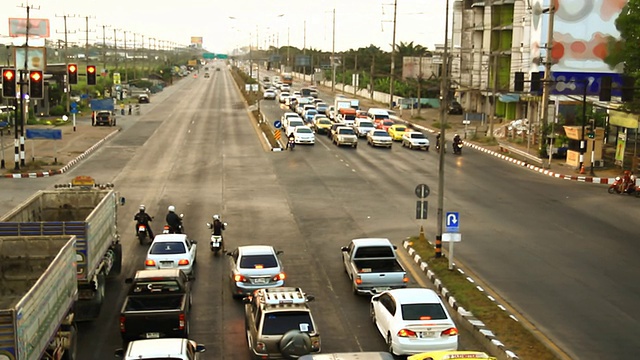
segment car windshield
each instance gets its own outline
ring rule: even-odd
[[[297,132],[300,133],[313,133],[313,131],[311,129],[307,128],[299,127],[298,129],[297,127]]]
[[[307,115],[314,115],[318,113],[316,110],[308,110]]]
[[[407,304],[401,305],[402,315],[403,320],[443,320],[447,318],[445,311],[441,305],[437,303],[423,303],[419,304]]]
[[[384,121],[383,124],[385,126],[392,126],[394,124],[393,121]]]
[[[323,118],[317,121],[321,124],[325,124],[326,125],[331,124],[331,121],[330,120],[326,118]]]
[[[240,268],[258,269],[267,268],[274,268],[278,267],[277,261],[274,255],[270,254],[265,254],[261,255],[250,255],[242,256],[240,263]]]
[[[413,133],[415,134],[411,134],[411,137],[415,139],[423,139],[426,137],[421,133]]]
[[[150,250],[150,254],[182,254],[186,252],[184,243],[180,242],[157,242],[152,245]]]
[[[372,135],[376,136],[387,137],[390,135],[387,132],[383,131],[377,131]]]
[[[374,127],[372,123],[370,122],[360,122],[359,125],[361,127]]]
[[[395,131],[399,132],[403,132],[407,130],[406,129],[405,127],[397,127],[396,126]]]
[[[290,126],[295,127],[299,126],[303,126],[304,124],[303,122],[298,120],[294,121],[293,120],[289,122]]]
[[[299,330],[305,332],[314,332],[313,325],[309,312],[303,311],[285,311],[279,312],[267,313],[263,322],[262,335],[281,335],[291,330]]]
[[[347,128],[345,129],[341,129],[340,128],[339,133],[343,135],[347,135],[354,134],[354,133],[353,129]]]

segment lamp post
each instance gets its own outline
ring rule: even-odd
[[[397,0],[395,0],[394,3],[393,26],[392,45],[391,59],[390,78],[390,93],[389,108],[393,110],[394,86],[395,59],[396,47],[395,43],[396,39],[396,30]],[[445,49],[447,45],[447,41],[446,37],[448,36],[446,33],[448,24],[445,27]],[[447,13],[446,18],[448,23],[448,0],[447,1]]]

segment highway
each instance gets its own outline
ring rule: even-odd
[[[191,321],[191,338],[208,346],[204,359],[249,359],[245,341],[243,306],[229,294],[228,261],[223,255],[215,259],[206,246],[210,234],[204,224],[217,212],[229,225],[225,235],[227,249],[246,244],[270,244],[285,252],[281,257],[288,275],[287,284],[301,287],[317,299],[310,305],[321,333],[323,352],[385,350],[385,345],[368,318],[368,298],[353,296],[341,263],[339,247],[356,237],[373,236],[388,237],[398,246],[406,236],[417,235],[421,222],[415,219],[415,185],[426,182],[431,188],[429,218],[424,225],[428,236],[435,234],[437,167],[436,152],[412,151],[395,144],[392,150],[368,148],[363,140],[357,149],[334,147],[325,136],[319,136],[316,146],[297,146],[294,152],[273,152],[266,150],[246,111],[235,107],[241,100],[230,73],[224,69],[208,78],[186,78],[153,97],[148,111],[135,122],[126,122],[122,132],[70,172],[53,178],[2,181],[0,211],[6,212],[35,191],[83,174],[114,183],[127,203],[120,209],[118,226],[124,242],[123,276],[108,285],[107,302],[98,321],[81,324],[79,359],[113,359],[113,350],[119,347],[118,317],[125,290],[124,279],[142,267],[147,248],[135,241],[133,217],[140,203],[154,216],[153,231],[160,232],[168,204],[185,214],[186,232],[200,242]],[[546,178],[467,148],[461,157],[446,154],[445,211],[460,211],[463,242],[456,247],[456,256],[575,359],[620,358],[633,356],[639,346],[634,334],[640,330],[640,316],[633,310],[640,301],[637,241],[640,237],[634,222],[640,215],[636,198],[607,195],[605,187]],[[277,103],[264,101],[261,108],[270,121],[283,112]],[[468,334],[461,334],[461,348],[478,348]]]

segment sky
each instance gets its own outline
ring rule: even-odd
[[[0,40],[9,35],[8,18],[27,18],[26,5],[30,7],[30,18],[50,19],[50,39],[64,39],[64,16],[67,16],[68,41],[85,44],[87,19],[89,43],[102,42],[103,31],[108,44],[113,43],[114,28],[119,46],[123,45],[122,39],[126,31],[128,46],[132,45],[134,34],[138,43],[145,38],[145,47],[149,47],[149,39],[155,38],[157,43],[163,42],[187,45],[191,43],[191,37],[203,37],[203,48],[213,53],[230,53],[234,48],[259,45],[261,49],[267,46],[291,46],[331,51],[333,35],[333,9],[335,9],[335,52],[373,45],[390,52],[393,39],[393,25],[394,1],[397,1],[396,44],[413,42],[433,50],[436,44],[444,44],[445,12],[445,0],[323,0],[306,2],[275,0],[191,0],[184,3],[179,1],[147,0],[2,0],[0,6]],[[450,0],[450,12],[454,3]]]

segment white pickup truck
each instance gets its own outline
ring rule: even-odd
[[[205,351],[205,346],[184,338],[163,338],[159,339],[149,339],[133,341],[129,343],[127,349],[119,349],[115,351],[115,357],[126,360],[154,360],[161,359],[184,360],[196,360],[200,359],[199,354]]]
[[[386,290],[406,287],[409,280],[404,269],[397,259],[395,250],[397,249],[388,239],[382,238],[362,238],[352,240],[348,246],[342,247],[343,262],[347,273],[352,282],[352,289],[354,294],[369,294],[373,295]]]

